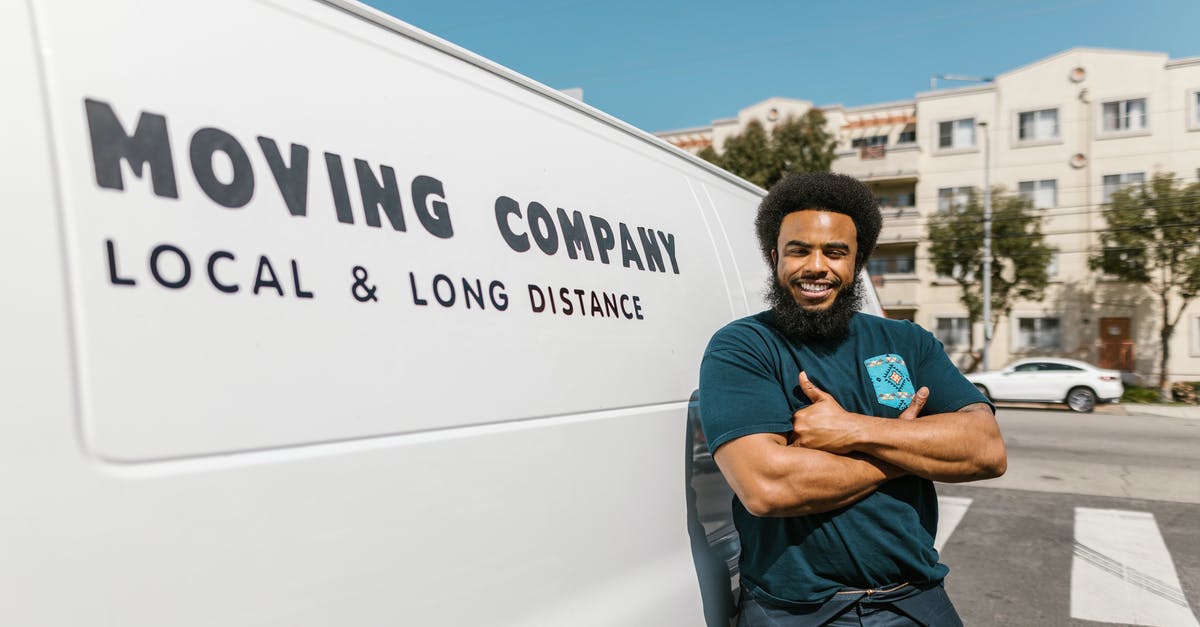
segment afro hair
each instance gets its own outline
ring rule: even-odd
[[[864,184],[850,176],[825,172],[812,172],[801,174],[789,174],[773,185],[759,207],[755,223],[757,235],[763,255],[769,265],[774,266],[771,255],[776,248],[782,221],[788,214],[803,210],[820,210],[848,215],[856,225],[857,239],[856,271],[861,270],[875,247],[882,225],[882,219],[877,200]]]

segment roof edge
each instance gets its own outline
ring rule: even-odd
[[[1121,49],[1083,46],[1075,46],[1002,72],[995,77],[998,80],[1026,70],[1073,54],[1084,53],[1132,55],[1155,57],[1169,57],[1168,53],[1153,51]]]
[[[918,92],[916,95],[916,100],[927,100],[945,98],[976,93],[982,93],[991,92],[996,90],[996,84],[993,82],[983,85],[975,85],[932,91]]]
[[[1193,65],[1200,65],[1200,56],[1194,57],[1187,57],[1174,60],[1169,60],[1165,65],[1166,68],[1183,67]]]

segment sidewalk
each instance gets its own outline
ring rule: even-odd
[[[1133,403],[1122,403],[1113,405],[1101,405],[1096,407],[1097,412],[1116,415],[1145,416],[1160,416],[1200,420],[1200,405],[1176,405]]]

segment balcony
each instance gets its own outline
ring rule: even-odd
[[[904,143],[891,146],[877,145],[839,151],[831,168],[836,172],[849,175],[865,182],[878,181],[916,181],[918,177],[918,162],[920,154],[919,146],[915,143]]]
[[[886,158],[886,146],[880,145],[876,145],[872,146],[864,146],[859,149],[859,158],[863,160],[874,160]]]
[[[919,305],[918,292],[920,281],[916,274],[884,274],[871,276],[881,304],[885,310],[916,310]]]
[[[913,206],[899,207],[885,205],[880,207],[884,225],[878,238],[878,246],[884,246],[895,243],[905,243],[922,241],[925,235],[924,223],[917,209]]]

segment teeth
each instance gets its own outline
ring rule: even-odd
[[[799,283],[802,290],[809,291],[822,291],[831,287],[825,284],[807,283]]]

